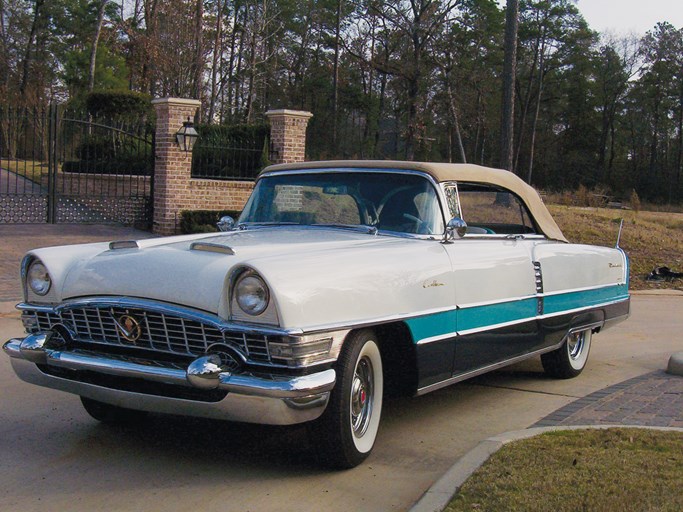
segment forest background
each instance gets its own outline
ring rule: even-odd
[[[506,7],[492,0],[0,0],[0,108],[43,108],[52,101],[79,106],[89,91],[126,89],[155,97],[199,98],[202,103],[197,123],[230,125],[262,122],[267,109],[289,108],[311,111],[307,158],[385,158],[462,162],[499,166]],[[679,205],[683,200],[683,29],[662,21],[643,36],[600,34],[590,28],[572,0],[519,0],[512,157],[512,170],[539,189],[560,191],[583,186],[614,197],[629,198],[635,189],[642,200]]]

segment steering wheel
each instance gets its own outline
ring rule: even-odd
[[[431,229],[428,223],[421,219],[415,216],[410,214],[404,213],[402,216],[407,219],[416,223],[417,228],[415,233],[422,234],[433,234]]]

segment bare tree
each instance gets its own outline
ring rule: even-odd
[[[89,69],[88,91],[94,90],[97,50],[104,20],[105,10],[109,0],[101,0],[98,9],[98,13],[95,34],[93,35],[93,39],[91,49]]]
[[[508,0],[506,8],[506,22],[504,46],[505,50],[503,76],[503,95],[501,113],[500,136],[500,152],[499,159],[501,168],[514,172],[513,165],[514,112],[516,69],[517,37],[519,19],[519,0]]]

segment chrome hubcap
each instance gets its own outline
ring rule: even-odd
[[[569,356],[573,361],[580,357],[583,351],[585,339],[585,332],[581,332],[579,333],[572,333],[569,337],[567,341]]]
[[[353,379],[351,390],[351,421],[354,434],[359,437],[363,435],[367,429],[371,418],[373,399],[373,370],[370,361],[364,356],[358,363]]]

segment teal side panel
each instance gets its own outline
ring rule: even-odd
[[[457,323],[458,331],[464,331],[513,322],[525,320],[533,320],[537,314],[537,299],[534,297],[517,301],[458,309]]]
[[[614,301],[625,300],[628,296],[628,286],[623,284],[592,290],[572,292],[556,295],[545,296],[544,301],[544,314],[550,314],[598,305]]]
[[[406,322],[415,342],[425,339],[455,333],[457,327],[456,320],[456,310],[452,310],[409,319]]]
[[[534,320],[538,314],[538,301],[536,297],[530,297],[522,300],[462,308],[413,318],[406,320],[408,326],[413,338],[416,343],[426,339],[450,335],[456,336],[456,332],[460,332],[497,326],[497,325]],[[592,290],[572,292],[555,295],[543,296],[543,315],[559,313],[588,307],[592,307],[628,298],[628,286],[623,284]]]

